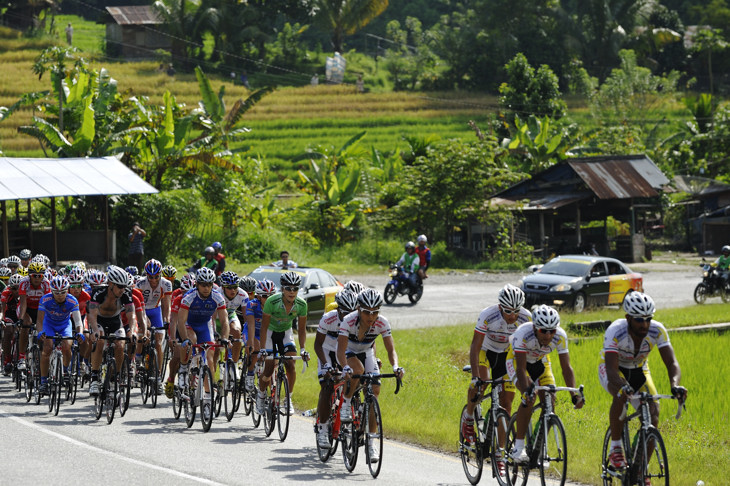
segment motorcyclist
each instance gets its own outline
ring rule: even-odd
[[[188,268],[188,272],[194,272],[203,267],[211,269],[215,272],[218,266],[218,262],[214,258],[216,252],[212,246],[209,246],[204,249],[204,256],[199,259],[192,267]]]
[[[727,285],[730,271],[730,245],[723,246],[721,251],[722,255],[718,257],[715,263],[717,268],[720,273],[722,280],[723,285]]]
[[[408,283],[412,289],[416,289],[417,285],[417,271],[419,267],[419,256],[416,252],[416,246],[414,242],[410,241],[405,244],[405,251],[396,264],[402,266],[404,272],[407,279]]]
[[[417,274],[421,281],[427,278],[426,271],[430,265],[431,257],[431,252],[427,246],[427,237],[422,234],[417,239],[418,246],[415,250],[419,257],[419,265]]]

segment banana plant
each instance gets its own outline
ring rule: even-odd
[[[502,147],[507,148],[511,151],[525,156],[529,171],[538,171],[548,167],[557,161],[565,159],[568,145],[561,132],[556,133],[551,123],[551,118],[546,116],[540,119],[532,115],[524,122],[519,117],[515,117],[515,129],[512,138],[505,138],[502,142]]]

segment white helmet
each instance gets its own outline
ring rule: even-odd
[[[338,308],[344,312],[351,312],[355,310],[357,306],[358,300],[357,294],[347,289],[343,289],[335,295],[334,299],[338,306]]]
[[[533,323],[538,329],[549,330],[556,329],[560,323],[560,317],[557,311],[551,307],[543,304],[536,307],[532,312],[532,319]]]
[[[427,238],[424,234],[417,236],[417,242],[420,243],[426,243],[428,242]]]
[[[623,304],[623,308],[626,314],[627,314],[631,317],[638,318],[653,316],[656,310],[654,300],[649,296],[641,292],[635,291],[629,293],[625,298]]]
[[[382,306],[383,302],[383,298],[379,291],[369,288],[362,291],[358,296],[358,302],[359,306],[371,309],[378,309]]]
[[[511,284],[507,284],[500,290],[498,298],[500,306],[507,309],[518,310],[525,304],[525,294],[521,289]]]
[[[203,267],[197,270],[196,277],[196,283],[214,283],[216,279],[215,273],[211,268]]]
[[[131,285],[131,277],[125,270],[120,267],[114,265],[110,265],[107,269],[107,282],[115,284],[119,286],[128,287]]]

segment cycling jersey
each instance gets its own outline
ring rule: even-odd
[[[373,324],[365,333],[362,339],[359,339],[358,330],[360,323],[360,317],[358,312],[352,312],[345,317],[340,325],[339,332],[339,336],[348,336],[347,355],[356,354],[365,352],[373,349],[375,340],[380,334],[383,338],[391,336],[391,328],[388,320],[384,317],[379,315]]]
[[[53,294],[46,294],[40,300],[38,310],[44,312],[43,327],[43,333],[50,337],[58,334],[64,337],[72,337],[72,328],[70,318],[72,312],[79,312],[79,308],[78,299],[67,293],[65,300],[61,303],[56,302]]]
[[[19,303],[19,296],[14,296],[10,289],[6,287],[0,295],[0,300],[5,306],[4,316],[6,319],[10,319],[14,322],[18,320],[17,311]]]
[[[82,290],[77,299],[79,304],[79,308],[81,316],[84,317],[87,313],[87,305],[91,298],[90,294]]]
[[[134,291],[132,294],[132,298],[134,309],[135,314],[140,311],[144,309],[144,305],[138,296]],[[126,313],[121,314],[122,323],[125,329],[128,329],[129,325]],[[139,322],[138,325],[139,327]]]
[[[92,295],[90,302],[94,302],[100,306],[97,313],[97,323],[101,326],[106,334],[114,333],[123,328],[120,315],[124,311],[134,311],[134,303],[130,289],[126,289],[122,294],[120,298],[116,299],[116,306],[111,315],[106,315],[102,314],[101,308],[107,296],[109,289],[108,287],[98,287]]]
[[[255,298],[248,301],[246,308],[246,317],[253,316],[255,325],[254,337],[260,340],[261,321],[263,313],[263,306],[258,298]],[[248,333],[248,321],[246,318],[243,325],[242,333],[243,339],[247,339]]]
[[[534,330],[534,325],[531,322],[520,325],[510,339],[511,346],[515,353],[526,353],[527,363],[534,363],[539,361],[554,350],[557,349],[559,354],[568,353],[567,335],[563,329],[558,327],[551,340],[547,346],[542,346],[539,342]]]
[[[283,294],[277,293],[268,298],[263,309],[263,314],[269,314],[271,318],[269,326],[269,330],[277,332],[282,332],[292,328],[292,322],[298,317],[307,317],[307,304],[305,300],[297,296],[294,301],[289,312],[286,311],[283,300]]]
[[[153,289],[148,278],[144,276],[137,284],[137,288],[142,292],[146,310],[152,309],[160,306],[163,297],[172,294],[172,283],[166,279],[160,278],[159,282],[156,288]]]
[[[531,320],[531,314],[526,308],[520,308],[517,319],[514,324],[508,324],[504,319],[500,310],[500,306],[496,304],[482,310],[478,318],[475,332],[484,335],[481,349],[487,351],[492,351],[498,353],[506,353],[510,344],[509,339],[515,332],[519,326]]]
[[[219,309],[225,309],[225,298],[216,290],[211,290],[211,294],[206,298],[202,298],[197,290],[193,289],[184,295],[181,300],[180,307],[188,311],[187,325],[195,331],[197,336],[198,342],[208,342],[212,341],[213,337],[211,326],[211,319]]]
[[[30,277],[25,277],[21,282],[19,286],[19,296],[25,295],[26,297],[27,308],[35,310],[38,309],[39,301],[43,295],[50,293],[50,284],[49,280],[44,278],[40,286],[38,287],[33,287],[30,283]]]
[[[234,298],[229,300],[223,291],[220,293],[224,296],[226,303],[226,308],[230,317],[233,316],[235,317],[235,312],[241,309],[246,309],[249,301],[248,293],[242,289],[238,287],[238,291]]]
[[[323,348],[326,353],[330,351],[336,352],[341,322],[339,315],[339,311],[335,309],[324,314],[320,320],[317,332],[326,336],[323,344]]]
[[[668,334],[665,327],[658,321],[652,320],[650,324],[648,334],[642,341],[637,352],[635,350],[635,345],[633,340],[629,334],[629,324],[625,318],[614,321],[607,329],[604,336],[604,342],[600,361],[605,362],[605,353],[618,353],[618,365],[622,368],[638,368],[643,367],[647,360],[649,353],[654,347],[661,348],[670,345]]]

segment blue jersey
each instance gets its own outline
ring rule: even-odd
[[[261,326],[261,321],[263,313],[263,307],[259,299],[255,298],[248,302],[246,309],[246,316],[254,316],[255,326],[256,330],[260,330]]]
[[[200,296],[197,290],[193,289],[184,295],[181,301],[181,308],[188,309],[188,315],[187,324],[193,327],[207,325],[211,319],[219,309],[226,309],[226,304],[225,299],[221,293],[216,290],[212,290],[210,296],[204,299]]]
[[[44,295],[40,300],[38,309],[44,311],[44,323],[55,324],[63,324],[69,322],[70,317],[72,312],[79,311],[79,304],[77,299],[70,294],[66,294],[66,299],[60,304],[55,301],[52,293]]]

